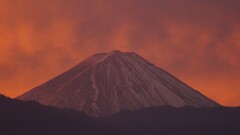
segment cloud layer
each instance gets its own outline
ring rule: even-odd
[[[240,55],[240,1],[236,0],[129,0],[43,0],[39,1],[27,0],[0,0],[0,93],[13,97],[18,95],[68,69],[90,55],[97,52],[107,52],[112,50],[133,51],[138,53],[151,62],[165,69],[211,98],[224,105],[240,105],[240,88],[238,84],[240,81],[240,62],[238,59]]]

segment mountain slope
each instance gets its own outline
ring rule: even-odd
[[[36,102],[26,102],[14,99],[11,99],[0,95],[0,134],[3,135],[81,135],[154,135],[226,135],[240,135],[240,107],[211,107],[213,108],[206,107],[198,108],[188,107],[176,108],[168,106],[146,108],[134,111],[129,111],[125,110],[113,115],[106,117],[90,117],[80,112],[72,110],[60,109],[48,106],[44,106]]]
[[[188,107],[176,108],[168,106],[163,106],[161,107],[154,107],[146,108],[134,111],[122,111],[118,113],[111,116],[106,117],[102,119],[100,118],[107,125],[116,125],[121,128],[125,127],[127,129],[119,131],[121,133],[131,135],[166,135],[226,135],[240,135],[240,107],[211,107],[213,108],[205,107],[198,108]]]
[[[124,109],[130,110],[134,110],[146,107],[168,105],[176,107],[188,106],[199,107],[210,107],[219,106],[218,104],[185,84],[165,71],[148,62],[138,55],[134,53],[115,51],[108,53],[102,53],[93,55],[71,69],[55,78],[41,85],[18,97],[18,99],[25,100],[34,100],[46,105],[49,105],[61,108],[71,108],[83,111],[90,115],[103,116],[112,114]]]
[[[11,99],[4,96],[0,95],[0,134],[3,135],[80,135],[78,134],[85,135],[100,135],[109,134],[107,132],[102,130],[96,126],[89,116],[83,113],[77,111],[71,110],[64,110],[48,106],[44,106],[36,102],[26,102],[14,99]]]

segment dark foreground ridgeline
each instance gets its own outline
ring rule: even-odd
[[[236,107],[195,108],[190,107],[176,108],[168,106],[149,108],[133,111],[123,111],[107,117],[91,117],[77,111],[65,109],[59,109],[47,106],[43,106],[36,102],[26,102],[1,96],[0,97],[0,135],[240,135],[240,108]]]

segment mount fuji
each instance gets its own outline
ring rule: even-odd
[[[88,58],[64,73],[16,98],[28,101],[33,100],[45,105],[48,105],[60,108],[69,108],[83,111],[89,115],[100,116],[107,116],[123,110],[136,110],[148,107],[163,106],[182,107],[186,106],[197,107],[215,107],[220,105],[202,94],[184,83],[166,71],[150,63],[136,53],[128,52],[113,51],[109,53],[98,53]]]

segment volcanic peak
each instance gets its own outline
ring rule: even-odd
[[[132,52],[127,52],[113,51],[109,53],[99,53],[91,56],[66,72],[43,84],[18,97],[19,99],[26,100],[34,100],[46,105],[49,105],[61,108],[70,108],[80,110],[85,112],[88,114],[98,116],[107,116],[122,110],[135,110],[147,107],[160,106],[167,105],[175,107],[191,106],[194,107],[214,107],[220,105],[200,93],[179,80],[172,75],[162,69],[157,67],[150,63],[140,56]]]

